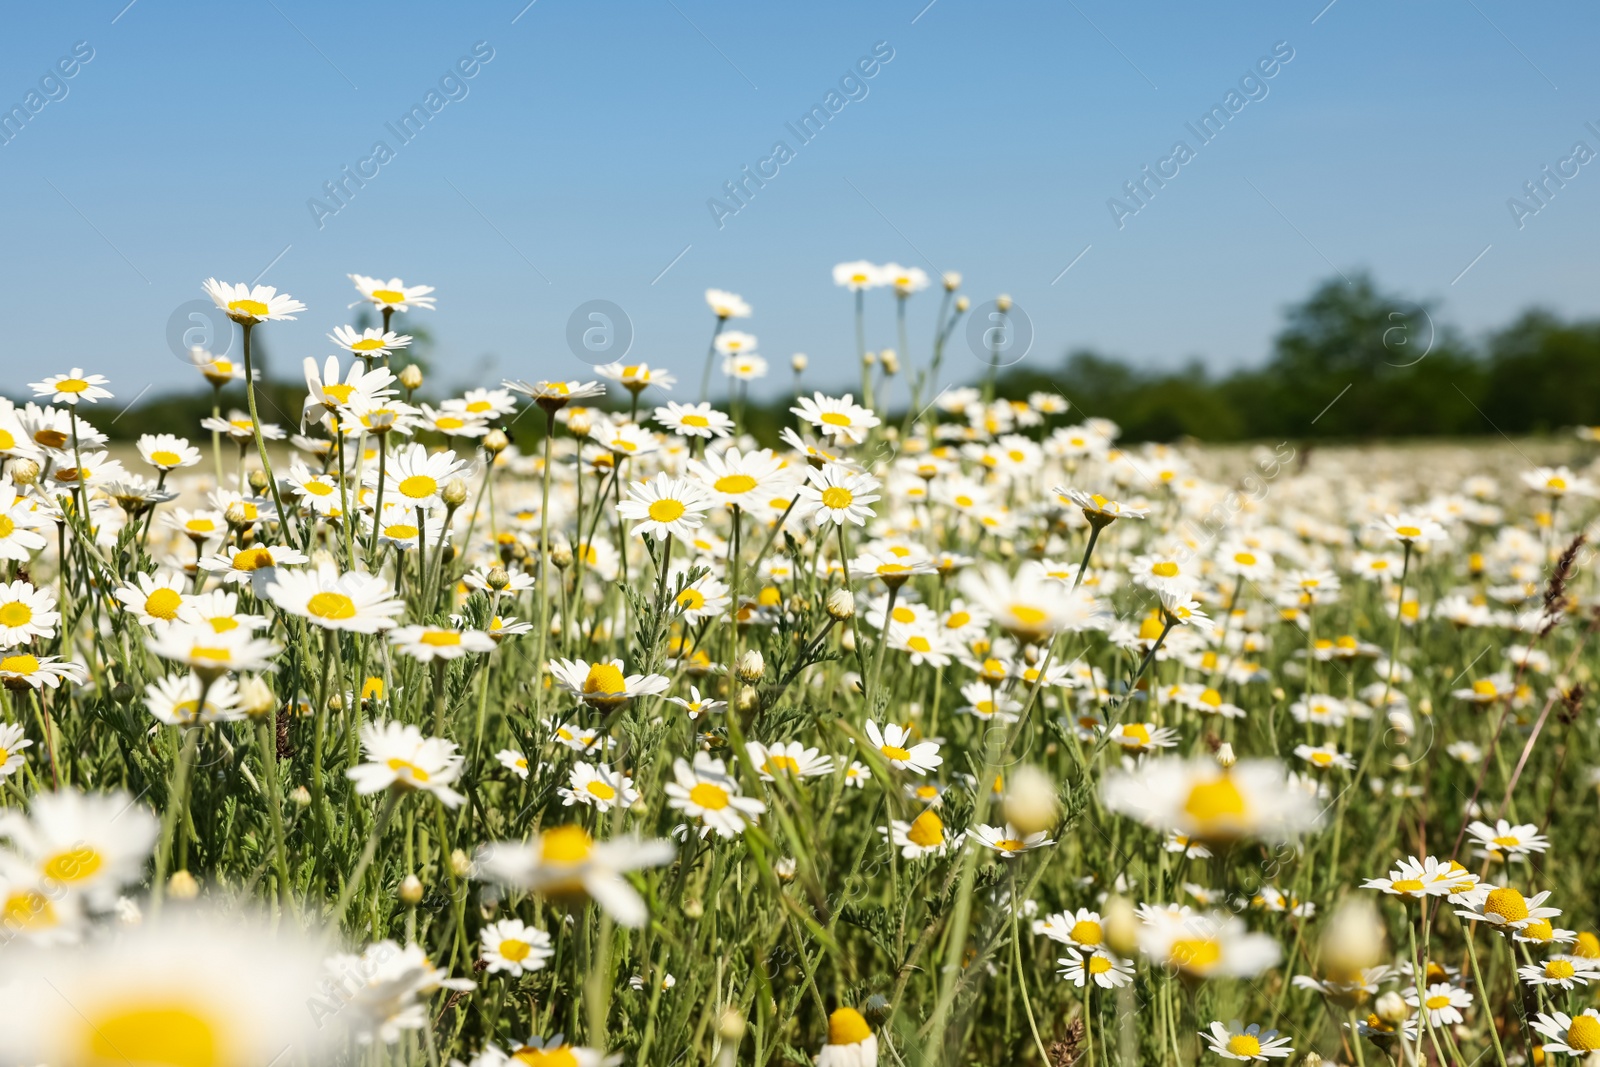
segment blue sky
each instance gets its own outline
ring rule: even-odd
[[[21,104],[81,41],[94,55],[33,99],[54,95],[0,146],[6,393],[34,374],[78,364],[112,375],[119,397],[192,380],[167,343],[169,323],[208,275],[277,285],[311,308],[266,336],[279,373],[332,351],[323,334],[349,317],[351,270],[436,285],[440,308],[424,317],[447,382],[582,374],[564,339],[571,311],[594,298],[622,306],[634,327],[632,358],[670,366],[693,383],[712,323],[700,295],[709,286],[739,291],[756,309],[747,324],[777,369],[796,351],[808,352],[818,386],[854,378],[850,299],[830,283],[833,263],[854,257],[963,272],[975,302],[1010,292],[1035,328],[1030,362],[1050,366],[1069,346],[1090,345],[1150,366],[1198,357],[1220,368],[1262,359],[1286,305],[1336,270],[1370,269],[1388,286],[1441,302],[1444,320],[1481,332],[1532,302],[1577,315],[1592,308],[1600,164],[1583,167],[1519,228],[1506,203],[1582,140],[1600,152],[1600,72],[1591,56],[1600,10],[1578,1],[1525,6],[1502,0],[1238,0],[1224,5],[1100,0],[889,0],[792,3],[653,0],[344,4],[291,0],[13,4],[0,43],[0,111]],[[877,46],[894,54],[808,144],[788,129]],[[1187,131],[1283,41],[1293,54],[1208,144]],[[782,139],[795,155],[719,229],[707,202]],[[494,53],[407,144],[389,129],[478,46]],[[1107,202],[1182,139],[1195,155],[1119,228]],[[382,140],[395,154],[320,227],[308,202]],[[892,301],[880,293],[869,307],[870,346],[894,345]],[[936,297],[912,301],[913,355],[924,359]],[[957,342],[948,366],[962,378],[982,370]]]

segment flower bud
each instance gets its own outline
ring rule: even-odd
[[[848,588],[840,588],[832,593],[828,598],[826,605],[827,612],[831,618],[840,621],[848,621],[855,613],[855,604],[853,595]]]
[[[722,1040],[731,1044],[739,1042],[744,1037],[746,1026],[746,1020],[734,1009],[730,1007],[724,1009],[719,1016],[717,1024],[717,1033]]]
[[[1006,821],[1024,835],[1045,831],[1053,828],[1059,816],[1059,809],[1055,784],[1047,774],[1033,765],[1023,765],[1013,773],[1002,805]]]
[[[795,876],[797,868],[797,861],[792,857],[780,857],[773,864],[773,871],[780,880],[785,882],[792,881]]]
[[[704,915],[704,904],[697,898],[691,897],[684,901],[683,908],[683,912],[686,917],[692,920],[698,920]]]
[[[550,559],[552,564],[563,571],[572,565],[574,561],[574,551],[570,542],[563,538],[550,545]]]
[[[21,458],[13,461],[9,468],[12,481],[19,486],[30,486],[37,482],[41,469],[39,463],[31,459]]]
[[[883,365],[885,373],[892,376],[898,373],[899,367],[898,355],[894,349],[884,349],[880,354],[880,359]]]
[[[953,291],[960,287],[962,280],[962,276],[960,272],[954,271],[947,271],[943,273],[942,281],[944,288],[948,291]]]
[[[457,848],[452,851],[449,858],[452,871],[459,878],[466,878],[472,871],[472,861],[464,850]]]
[[[1391,990],[1380,995],[1377,999],[1374,1006],[1374,1012],[1380,1020],[1392,1026],[1397,1026],[1404,1022],[1410,1015],[1410,1009],[1403,998],[1398,992]]]
[[[310,792],[303,784],[295,787],[291,792],[290,797],[291,801],[298,807],[304,808],[309,806],[312,800]]]
[[[452,510],[458,508],[467,501],[469,489],[465,481],[459,478],[452,478],[446,483],[441,494],[441,498],[447,507]]]
[[[400,883],[398,893],[400,901],[407,907],[415,907],[423,900],[424,891],[423,884],[415,874],[408,874]]]
[[[492,429],[484,436],[481,443],[484,450],[492,456],[496,456],[507,448],[511,442],[505,433],[498,429]]]
[[[760,697],[758,691],[753,688],[746,688],[741,690],[736,701],[736,709],[742,714],[751,714],[760,709]]]
[[[965,295],[957,298],[955,306],[957,313],[964,313],[970,308],[970,300]]]
[[[1010,311],[1012,306],[1012,299],[1009,294],[1001,294],[994,300],[998,311],[1005,313]]]
[[[862,358],[862,362],[864,366],[870,367],[875,365],[877,361],[877,354],[873,352],[869,351],[863,354]]]
[[[510,577],[507,571],[501,566],[495,566],[490,569],[486,576],[486,583],[494,592],[500,592],[506,589],[510,583]]]
[[[1237,761],[1237,757],[1230,742],[1222,742],[1218,747],[1215,753],[1215,759],[1218,765],[1225,769],[1234,766]]]
[[[257,718],[271,714],[277,708],[277,700],[270,687],[258,674],[247,677],[239,686],[238,693],[241,710],[251,718]]]
[[[248,475],[248,484],[258,495],[268,490],[269,480],[265,471],[257,469],[251,469]]]
[[[1351,974],[1378,964],[1385,956],[1385,936],[1384,927],[1374,903],[1365,897],[1348,897],[1337,906],[1322,934],[1320,964],[1324,973]]]
[[[807,369],[809,362],[807,355],[803,353],[795,353],[791,358],[791,367],[796,375],[802,374]]]
[[[248,525],[249,521],[248,514],[242,502],[234,501],[228,505],[224,512],[224,517],[229,526],[237,529]]]
[[[399,373],[398,378],[399,384],[409,392],[415,391],[423,385],[424,377],[418,364],[412,363],[403,368]]]
[[[199,893],[199,885],[195,878],[186,870],[179,870],[172,875],[168,883],[167,890],[169,897],[175,900],[186,901],[195,899]]]
[[[1120,956],[1131,958],[1137,947],[1139,920],[1131,903],[1124,896],[1114,895],[1108,899],[1105,905],[1103,926],[1108,946]]]
[[[585,410],[572,412],[567,421],[567,428],[574,437],[583,438],[588,437],[593,428],[593,417]]]
[[[764,673],[765,667],[763,658],[759,650],[751,649],[745,652],[740,659],[737,666],[737,672],[740,679],[748,684],[754,684],[760,681]]]
[[[861,1013],[871,1027],[877,1028],[888,1022],[892,1012],[892,1004],[883,993],[874,993],[868,997],[861,1007]]]

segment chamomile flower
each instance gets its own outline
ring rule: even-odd
[[[729,602],[728,587],[708,572],[683,587],[673,598],[673,604],[687,622],[693,623],[708,619],[718,618],[725,614]]]
[[[201,559],[198,565],[201,569],[222,575],[222,580],[228,584],[249,583],[256,597],[265,598],[267,588],[277,577],[278,568],[306,563],[309,558],[297,550],[283,546],[254,544],[242,549],[234,545],[226,545],[222,552]]]
[[[623,837],[596,843],[582,826],[574,824],[549,828],[528,842],[498,842],[481,849],[475,867],[478,878],[514,888],[536,892],[560,900],[579,901],[590,898],[622,925],[637,929],[649,918],[645,903],[621,872],[666,864],[677,852],[670,841]]]
[[[730,447],[720,453],[708,453],[703,460],[690,460],[689,471],[701,481],[710,495],[724,506],[749,508],[769,498],[776,489],[784,462],[770,449],[740,451],[738,447]]]
[[[454,742],[435,737],[426,737],[414,725],[379,721],[361,726],[360,739],[368,760],[346,771],[357,793],[365,795],[392,788],[402,791],[428,792],[450,808],[458,807],[466,798],[450,787],[460,775],[464,761]]]
[[[101,908],[110,907],[123,888],[144,878],[144,866],[155,843],[158,829],[155,817],[132,796],[121,792],[86,794],[67,789],[34,794],[27,816],[12,809],[0,814],[0,835],[12,856],[28,869]]]
[[[1178,740],[1176,731],[1170,728],[1159,727],[1153,722],[1118,723],[1110,732],[1109,739],[1127,751],[1138,754],[1176,746]]]
[[[496,646],[493,640],[486,632],[473,629],[460,630],[453,628],[418,625],[410,625],[394,629],[388,637],[397,651],[420,662],[447,661],[468,655],[492,652]]]
[[[45,546],[47,540],[35,529],[44,520],[34,511],[31,501],[18,493],[14,484],[8,479],[0,481],[0,560],[27,561],[32,554]]]
[[[1482,883],[1463,894],[1465,906],[1455,913],[1461,918],[1486,922],[1503,930],[1519,930],[1539,920],[1545,920],[1561,915],[1560,909],[1542,907],[1551,894],[1548,890],[1526,898],[1514,887]]]
[[[669,807],[702,822],[702,836],[713,831],[723,838],[738,837],[767,807],[762,801],[741,795],[737,781],[728,774],[724,762],[698,751],[692,764],[680,757],[674,761],[674,781],[665,785]]]
[[[1576,1016],[1570,1016],[1563,1012],[1539,1013],[1529,1021],[1531,1026],[1547,1039],[1541,1048],[1546,1053],[1565,1053],[1576,1058],[1587,1058],[1593,1053],[1600,1050],[1600,1012],[1593,1007]]]
[[[377,328],[369,328],[359,331],[350,326],[342,325],[326,336],[338,346],[368,361],[381,357],[408,346],[412,343],[413,337]]]
[[[0,723],[0,781],[8,778],[20,769],[25,761],[23,751],[34,743],[25,737],[23,727],[8,723]]]
[[[185,439],[171,434],[144,434],[138,439],[137,447],[145,462],[163,472],[198,465],[203,458],[201,452]]]
[[[1302,744],[1295,747],[1295,755],[1320,771],[1335,769],[1354,770],[1357,765],[1352,757],[1339,751],[1336,744],[1329,743],[1318,746]]]
[[[798,487],[797,513],[810,517],[819,528],[827,524],[864,526],[873,513],[872,504],[881,498],[876,492],[880,483],[869,474],[853,471],[838,463],[829,463],[819,468],[812,468],[808,473],[808,481]]]
[[[724,413],[714,409],[709,402],[682,404],[669,401],[665,406],[654,408],[654,419],[679,436],[708,439],[728,437],[733,427],[733,420]]]
[[[1366,880],[1361,887],[1379,890],[1387,894],[1418,899],[1427,896],[1445,896],[1453,899],[1475,890],[1478,878],[1459,864],[1428,856],[1421,859],[1414,857],[1401,859],[1387,877]]]
[[[1277,1030],[1262,1030],[1259,1024],[1244,1026],[1236,1019],[1225,1025],[1219,1021],[1213,1021],[1208,1029],[1200,1032],[1211,1051],[1224,1058],[1246,1062],[1276,1058],[1286,1058],[1293,1053],[1289,1036],[1280,1036]]]
[[[1102,786],[1102,798],[1108,808],[1158,829],[1173,831],[1208,842],[1223,842],[1244,838],[1286,840],[1319,826],[1322,814],[1315,799],[1288,785],[1282,764],[1274,760],[1242,760],[1225,770],[1209,759],[1166,758],[1146,761],[1131,770],[1109,771]]]
[[[523,753],[514,749],[507,748],[499,751],[495,754],[496,760],[505,768],[522,780],[528,780],[530,773],[529,761]]]
[[[944,763],[937,742],[930,740],[912,743],[909,730],[896,723],[887,723],[881,726],[869,718],[865,723],[864,731],[869,741],[892,767],[923,776]]]
[[[1138,934],[1140,948],[1153,963],[1173,968],[1191,977],[1253,977],[1276,965],[1283,954],[1280,945],[1268,935],[1248,932],[1243,921],[1235,915],[1219,912],[1193,912],[1185,908],[1180,911],[1164,910],[1148,911]]]
[[[103,387],[110,382],[103,375],[88,374],[80,368],[73,368],[69,373],[53,375],[39,382],[29,383],[36,397],[49,397],[52,404],[66,404],[75,406],[81,402],[93,403],[99,400],[112,398],[113,394]]]
[[[1056,960],[1060,967],[1057,973],[1063,979],[1082,989],[1089,981],[1104,989],[1120,988],[1132,982],[1134,975],[1133,963],[1121,959],[1102,948],[1085,953],[1075,948],[1068,948],[1068,956]]]
[[[148,684],[145,689],[145,705],[155,719],[163,724],[187,727],[214,722],[236,721],[246,717],[239,705],[237,685],[227,676],[219,677],[208,685],[192,673],[177,675],[165,675]],[[204,705],[200,705],[204,691]]]
[[[627,498],[615,505],[623,519],[633,522],[632,532],[638,537],[652,537],[659,542],[670,536],[686,539],[701,526],[712,503],[699,483],[660,472],[651,480],[629,484]]]
[[[551,936],[546,932],[512,918],[488,924],[484,927],[480,936],[481,958],[490,974],[505,973],[512,977],[520,977],[524,974],[542,969],[554,953]]]
[[[1472,821],[1465,830],[1482,848],[1478,855],[1502,858],[1508,855],[1521,856],[1536,852],[1544,852],[1549,846],[1549,839],[1540,833],[1536,824],[1512,825],[1508,820],[1500,819],[1493,827],[1481,821]]]
[[[751,313],[751,306],[738,295],[727,291],[712,288],[706,290],[704,295],[706,302],[717,318],[722,319],[750,317]]]
[[[404,602],[396,598],[392,588],[386,580],[361,571],[351,571],[341,575],[330,563],[312,572],[306,570],[277,572],[267,585],[267,596],[282,610],[307,619],[324,629],[369,634],[392,627],[405,609]]]
[[[613,708],[635,698],[664,692],[670,681],[667,677],[655,674],[624,675],[624,662],[620,659],[590,663],[582,659],[570,660],[552,660],[549,664],[549,671],[557,683],[584,702],[603,709]]]
[[[412,443],[395,451],[387,460],[384,489],[386,502],[413,508],[429,509],[440,506],[442,502],[440,494],[449,481],[468,473],[468,464],[460,460],[450,451],[430,454],[424,445]],[[378,485],[378,473],[374,467],[363,476],[363,483],[374,488]]]
[[[840,444],[857,444],[864,440],[871,429],[880,425],[880,418],[869,409],[854,403],[852,394],[846,394],[841,398],[830,398],[817,391],[812,397],[801,397],[790,411],[812,425],[826,438],[836,438]]]
[[[58,688],[63,681],[81,685],[88,681],[88,669],[74,660],[65,660],[53,655],[39,657],[21,650],[14,649],[0,653],[0,684],[9,690]]]
[[[305,305],[270,286],[221,283],[216,278],[207,278],[202,287],[218,308],[234,321],[248,326],[265,321],[293,320],[298,312],[306,310]]]
[[[0,647],[15,647],[31,643],[34,639],[54,636],[60,619],[54,595],[50,591],[37,589],[30,583],[19,579],[6,584],[0,584]]]
[[[1563,956],[1554,956],[1541,963],[1531,963],[1518,968],[1518,975],[1525,983],[1537,986],[1556,985],[1569,990],[1576,985],[1587,985],[1591,977],[1595,976],[1593,970],[1585,965],[1589,961]]]
[[[436,290],[432,286],[420,285],[407,286],[398,278],[392,278],[387,281],[358,274],[347,275],[360,293],[362,299],[348,306],[355,307],[362,303],[370,303],[383,310],[408,311],[413,307],[434,310],[436,298],[430,295]]]
[[[933,808],[927,808],[909,823],[899,820],[891,820],[889,827],[880,827],[879,832],[887,837],[906,859],[918,859],[942,856],[953,848],[959,847],[966,835],[960,834],[950,837],[942,820]]]
[[[558,790],[565,806],[583,805],[593,807],[602,812],[610,811],[615,806],[629,807],[641,796],[634,787],[632,778],[612,769],[605,763],[594,765],[581,761],[575,763],[569,774],[567,787]]]
[[[878,1040],[859,1011],[848,1007],[840,1007],[829,1015],[827,1043],[822,1046],[816,1058],[816,1067],[876,1067],[879,1057]]]
[[[1465,1021],[1461,1009],[1472,1006],[1473,997],[1470,992],[1447,983],[1435,983],[1429,985],[1419,1001],[1418,989],[1414,986],[1404,991],[1404,1000],[1413,1008],[1421,1007],[1425,1010],[1430,1024],[1434,1027],[1459,1024]]]
[[[1101,914],[1091,909],[1084,908],[1049,915],[1043,920],[1035,920],[1031,928],[1035,935],[1043,935],[1061,943],[1078,946],[1092,951],[1102,945],[1105,939]]]
[[[778,742],[768,745],[755,741],[748,741],[746,747],[750,761],[764,781],[773,781],[780,773],[795,780],[832,774],[834,769],[832,756],[821,755],[817,747],[807,748],[799,742]]]
[[[978,825],[971,837],[981,845],[991,849],[1008,859],[1027,851],[1049,846],[1055,843],[1046,832],[1041,831],[1023,835],[1008,823],[1003,826]]]

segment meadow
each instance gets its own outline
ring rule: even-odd
[[[1170,1065],[1229,1060],[1508,1067],[1600,1053],[1594,814],[1600,794],[1591,642],[1600,619],[1586,532],[1599,513],[1593,435],[1363,446],[1135,444],[1055,391],[999,400],[989,386],[939,386],[943,350],[968,306],[958,277],[855,262],[836,268],[841,316],[855,312],[862,380],[849,394],[797,388],[775,448],[745,422],[745,388],[770,373],[738,295],[708,291],[708,348],[671,367],[609,364],[585,378],[494,382],[439,398],[407,355],[406,325],[435,307],[432,287],[351,275],[372,327],[329,319],[331,356],[306,357],[303,408],[286,424],[260,413],[251,345],[306,307],[275,288],[207,281],[204,289],[239,329],[241,361],[195,351],[196,382],[217,400],[212,418],[114,447],[99,427],[120,384],[91,368],[61,368],[0,407],[0,793],[1,1061],[23,1065],[230,1067],[319,1063],[558,1067],[616,1064]],[[937,314],[933,350],[868,353],[860,318],[868,299]]]

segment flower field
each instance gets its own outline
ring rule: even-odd
[[[1600,1053],[1597,781],[1592,641],[1600,616],[1584,529],[1599,515],[1590,432],[1559,442],[1352,448],[1139,446],[1057,393],[997,399],[993,384],[939,388],[944,350],[968,306],[957,277],[852,262],[834,272],[856,326],[862,378],[849,395],[796,387],[784,426],[746,420],[746,387],[769,372],[738,295],[708,292],[710,346],[670,367],[610,364],[577,379],[519,379],[438,398],[407,355],[406,323],[435,307],[432,288],[352,275],[370,327],[329,320],[331,356],[306,359],[304,408],[280,423],[259,409],[251,346],[306,307],[274,289],[207,281],[204,290],[237,326],[242,360],[195,352],[197,379],[217,397],[214,417],[119,448],[101,432],[121,383],[78,367],[26,384],[32,398],[0,403],[0,917],[0,984],[8,993],[0,1060],[60,1067],[268,1067],[275,1064],[676,1065],[1173,1064],[1220,1060],[1509,1066]],[[866,352],[865,302],[891,299],[901,328],[896,352]],[[933,350],[909,351],[904,316],[935,304]]]

